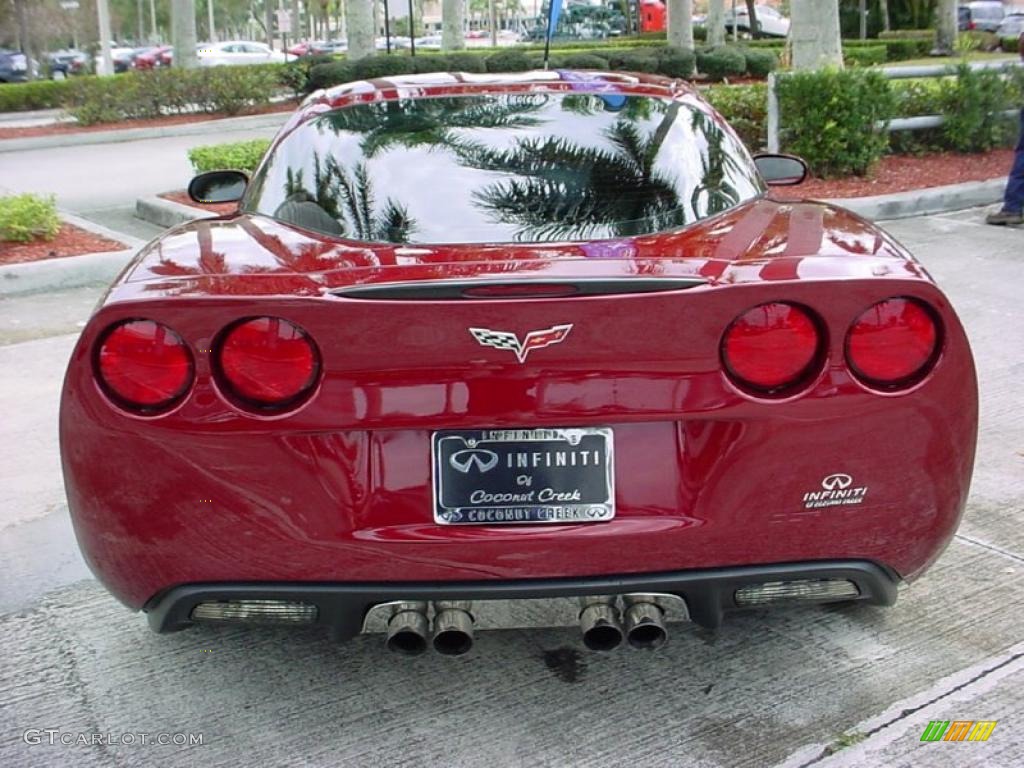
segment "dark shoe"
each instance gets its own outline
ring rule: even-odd
[[[992,225],[1004,226],[1009,225],[1019,225],[1024,224],[1024,213],[1020,212],[1011,212],[1006,210],[990,214],[986,218],[986,223]]]

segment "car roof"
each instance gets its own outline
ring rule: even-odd
[[[480,74],[476,73],[448,72],[401,75],[353,82],[314,92],[303,103],[299,111],[310,116],[322,112],[325,107],[332,108],[358,102],[430,97],[474,93],[521,93],[525,91],[569,91],[597,93],[608,92],[671,98],[686,93],[696,93],[693,87],[685,81],[657,75],[636,73],[560,70],[534,70],[525,72]]]

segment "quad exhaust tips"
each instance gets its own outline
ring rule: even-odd
[[[668,633],[664,621],[664,610],[656,601],[655,595],[628,595],[624,596],[625,612],[625,629],[628,642],[631,647],[641,649],[655,649],[664,645],[668,638]]]
[[[474,641],[473,636],[474,617],[471,612],[472,608],[472,601],[436,601],[434,605],[435,614],[434,621],[433,647],[440,654],[453,656],[462,655],[471,650]]]

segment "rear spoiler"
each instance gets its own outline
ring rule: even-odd
[[[681,278],[616,277],[612,278],[540,278],[434,280],[407,282],[352,285],[330,291],[333,296],[369,300],[481,300],[531,298],[564,298],[588,296],[650,293],[683,290],[707,284],[705,279],[693,277]]]

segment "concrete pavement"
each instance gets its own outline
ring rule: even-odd
[[[980,378],[982,428],[972,496],[958,536],[926,578],[903,591],[895,608],[835,607],[732,615],[718,633],[677,625],[670,646],[659,652],[586,653],[573,629],[483,632],[472,655],[452,659],[431,654],[410,660],[386,654],[377,635],[337,647],[319,633],[202,628],[164,637],[150,634],[142,617],[128,613],[88,577],[73,545],[58,470],[55,418],[60,379],[79,326],[102,287],[0,300],[0,651],[0,765],[234,766],[243,761],[261,765],[614,766],[1014,766],[1024,764],[1024,614],[1024,426],[1018,389],[1024,370],[1024,310],[1018,294],[1024,275],[1024,231],[985,227],[979,210],[888,223],[887,228],[916,253],[954,302],[972,341]],[[66,733],[202,733],[202,746],[26,744],[25,730],[50,728]],[[921,731],[932,720],[999,720],[986,743],[921,743]]]

